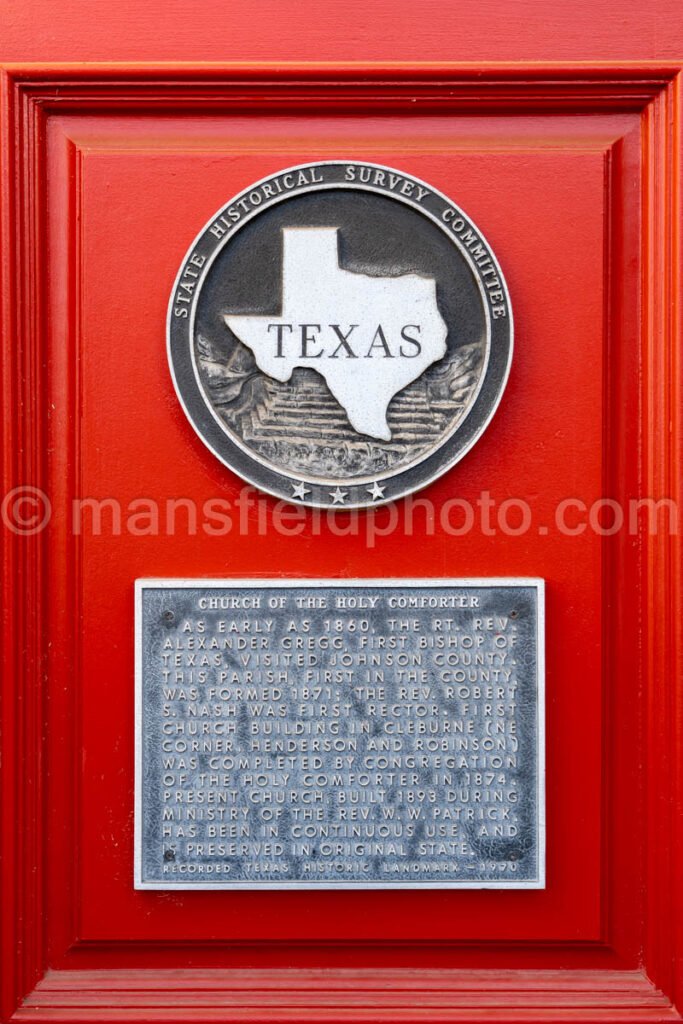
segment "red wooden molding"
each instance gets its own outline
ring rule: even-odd
[[[608,584],[603,598],[608,656],[605,666],[605,916],[600,943],[549,943],[546,951],[499,944],[492,969],[461,969],[470,952],[451,946],[440,953],[447,965],[417,970],[387,944],[375,951],[384,966],[369,968],[362,948],[325,968],[230,969],[231,951],[218,943],[216,968],[168,970],[165,949],[79,944],[77,901],[78,848],[64,865],[59,918],[47,916],[47,879],[55,876],[47,807],[51,794],[68,808],[77,787],[78,731],[73,712],[80,684],[78,663],[71,668],[58,738],[45,733],[51,707],[61,699],[50,687],[52,665],[68,657],[78,630],[78,545],[59,530],[29,538],[3,534],[2,865],[2,1020],[81,1021],[90,1020],[359,1021],[666,1021],[683,1019],[683,912],[683,724],[680,537],[659,532],[604,545]],[[2,313],[3,495],[19,483],[45,487],[50,474],[50,444],[57,432],[77,465],[79,396],[65,393],[63,407],[51,410],[46,292],[51,267],[46,245],[46,143],[55,118],[68,115],[75,136],[64,140],[66,264],[77,264],[80,155],[76,123],[87,117],[104,128],[115,117],[199,116],[208,113],[373,114],[530,115],[586,117],[632,113],[637,130],[611,144],[604,157],[608,216],[605,433],[606,493],[666,495],[681,504],[681,125],[680,68],[674,65],[350,64],[7,66],[2,73]],[[77,352],[78,294],[64,298],[71,345],[57,355],[67,375]],[[639,320],[630,342],[623,309],[623,281],[635,274]],[[626,716],[619,684],[626,677],[642,698],[627,733],[614,728]],[[630,762],[639,793],[630,795],[614,777],[614,766]],[[623,889],[615,881],[628,873],[637,927],[625,924]],[[47,744],[58,745],[59,781],[46,779]],[[642,798],[646,816],[637,820],[629,810]],[[192,963],[192,943],[180,950],[185,962]],[[249,948],[250,963],[259,964],[258,944]],[[110,966],[72,970],[86,961]],[[553,969],[533,970],[537,963],[552,961]],[[70,969],[49,969],[69,959]],[[518,969],[501,969],[507,957]],[[65,496],[74,482],[62,481]]]
[[[333,1022],[353,1021],[460,1022],[482,1019],[505,1022],[574,1020],[583,1021],[669,1022],[681,1019],[668,1001],[639,971],[526,971],[340,970],[330,971],[293,970],[192,971],[51,971],[13,1016],[13,1021],[161,1020],[234,1021],[266,1020],[274,1024],[306,1020]]]

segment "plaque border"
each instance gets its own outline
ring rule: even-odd
[[[546,884],[545,729],[545,580],[537,577],[443,578],[296,578],[164,578],[144,577],[135,580],[135,686],[134,889],[139,890],[174,891],[213,890],[237,891],[286,890],[425,890],[429,889],[496,890],[544,889]],[[413,588],[529,588],[536,592],[536,790],[536,878],[516,881],[408,881],[380,882],[348,881],[261,881],[174,883],[144,881],[142,877],[142,739],[143,733],[142,600],[145,590],[218,589],[227,590],[317,588],[341,589],[365,587],[395,589],[403,586]]]

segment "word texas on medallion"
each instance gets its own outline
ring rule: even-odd
[[[493,415],[505,385],[512,352],[512,315],[505,281],[489,245],[466,215],[435,188],[398,170],[361,162],[329,161],[288,168],[259,181],[228,202],[199,234],[184,260],[172,292],[168,321],[169,358],[178,395],[195,430],[217,457],[245,479],[277,497],[312,506],[358,508],[397,499],[439,477],[474,445]]]

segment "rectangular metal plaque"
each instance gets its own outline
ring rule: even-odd
[[[135,886],[140,889],[425,887],[540,888],[544,886],[544,765],[543,580],[515,579],[455,580],[203,580],[145,579],[136,581],[136,745]]]

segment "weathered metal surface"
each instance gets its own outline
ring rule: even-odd
[[[137,887],[376,887],[397,886],[542,887],[544,867],[542,582],[537,580],[423,581],[150,581],[138,581],[136,881]]]
[[[466,214],[430,185],[395,169],[350,161],[326,161],[283,170],[250,186],[216,214],[196,239],[182,264],[171,296],[168,319],[169,357],[178,395],[198,435],[221,460],[246,479],[278,497],[312,506],[352,508],[380,504],[416,490],[442,474],[472,447],[493,416],[506,382],[512,351],[512,313],[504,278],[488,243]]]

